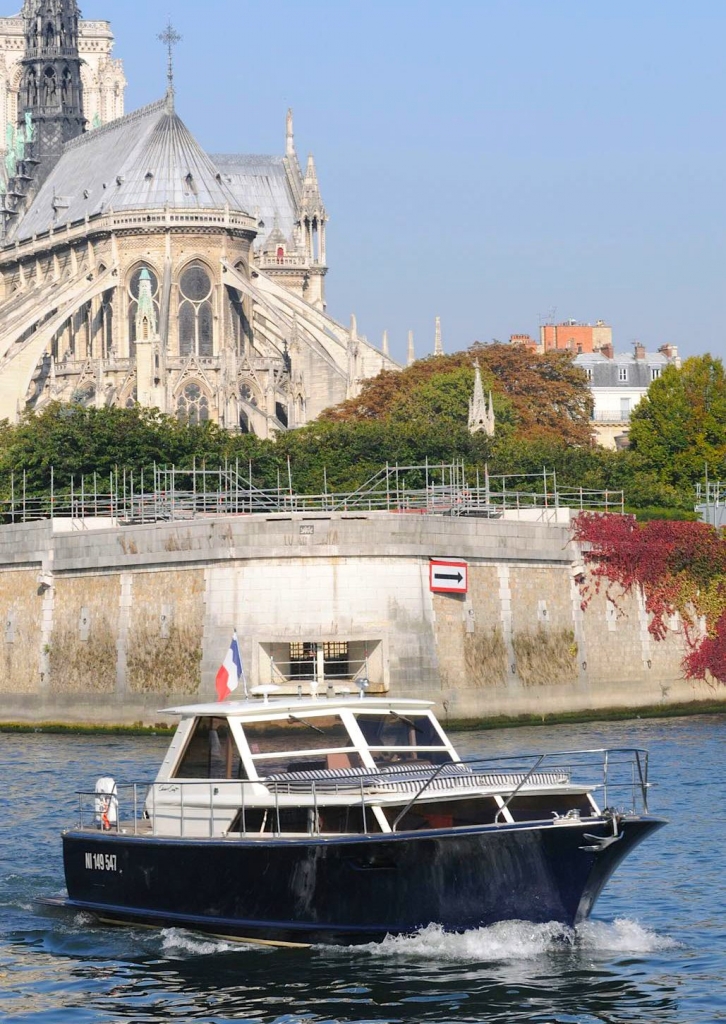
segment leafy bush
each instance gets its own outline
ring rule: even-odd
[[[583,606],[605,585],[608,598],[617,605],[620,596],[641,587],[650,619],[648,629],[655,640],[663,640],[668,632],[669,618],[676,613],[680,616],[689,650],[682,664],[687,678],[707,678],[709,674],[721,682],[726,682],[726,534],[705,523],[656,520],[641,524],[632,516],[620,516],[582,512],[573,522],[574,539],[586,545],[585,558],[592,568],[592,583],[583,583]],[[706,628],[705,636],[700,625],[703,620]]]

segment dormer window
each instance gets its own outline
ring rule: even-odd
[[[625,365],[618,368],[618,378],[619,382],[628,382],[628,369]]]

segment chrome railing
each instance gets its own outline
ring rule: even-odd
[[[331,804],[329,797],[347,796],[350,809],[360,809],[362,834],[368,834],[372,807],[385,803],[395,814],[390,826],[393,832],[424,797],[445,799],[462,790],[493,792],[502,800],[492,822],[496,825],[506,824],[504,813],[524,791],[588,790],[602,809],[625,814],[648,813],[649,755],[641,748],[605,748],[462,760],[435,765],[393,764],[374,769],[362,768],[312,773],[299,772],[265,780],[228,780],[224,779],[172,780],[147,784],[118,783],[114,795],[87,790],[78,792],[78,829],[105,828],[122,834],[203,838],[226,835],[235,824],[234,836],[279,835],[300,829],[285,829],[284,816],[289,811],[306,813],[308,835],[321,835],[319,810],[324,806],[340,806],[340,799]],[[102,822],[102,800],[113,801],[112,821]],[[256,787],[255,799],[250,801],[250,787]]]

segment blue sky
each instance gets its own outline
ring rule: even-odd
[[[328,309],[343,322],[355,311],[360,330],[377,345],[387,327],[394,357],[405,358],[407,330],[414,329],[418,356],[432,351],[435,315],[441,315],[445,350],[524,332],[536,334],[542,316],[610,322],[618,351],[628,351],[637,338],[650,349],[671,341],[686,355],[707,351],[726,356],[723,278],[726,271],[726,65],[722,54],[726,28],[725,0],[455,0],[284,0],[255,4],[242,0],[124,0],[80,0],[84,17],[111,19],[128,80],[127,111],[161,96],[165,87],[165,54],[156,37],[170,15],[184,39],[177,52],[177,109],[204,147],[213,152],[283,152],[286,108],[292,105],[300,160],[313,151],[328,212]]]

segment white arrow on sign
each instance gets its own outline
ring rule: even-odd
[[[466,593],[468,588],[468,566],[466,562],[445,560],[432,560],[430,562],[430,591],[438,592]]]

